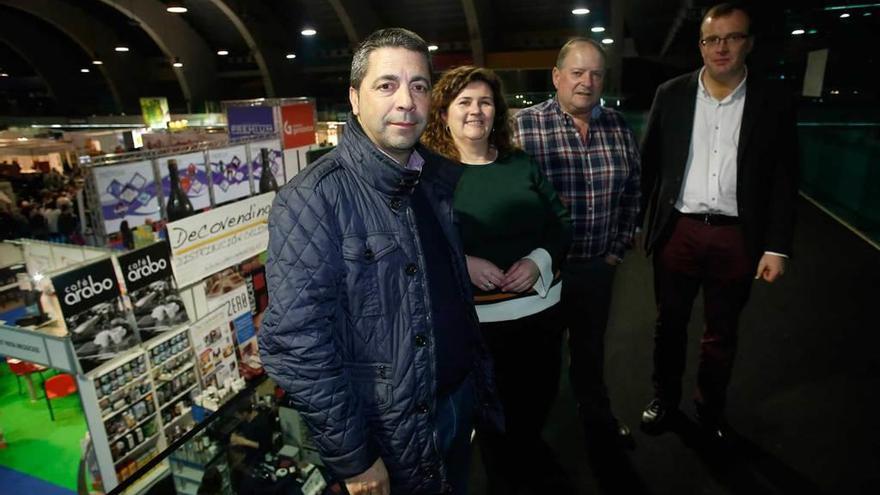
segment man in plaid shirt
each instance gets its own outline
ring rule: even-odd
[[[601,106],[600,102],[606,70],[606,56],[601,45],[588,38],[574,38],[561,48],[552,74],[557,97],[520,111],[514,118],[514,129],[519,145],[536,159],[570,211],[574,230],[574,237],[563,273],[562,305],[568,327],[571,358],[570,376],[588,439],[588,451],[592,454],[632,444],[629,429],[618,422],[612,413],[603,377],[604,341],[615,269],[633,242],[640,202],[640,160],[637,142],[632,131],[618,112]]]

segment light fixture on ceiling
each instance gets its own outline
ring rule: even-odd
[[[845,18],[849,18],[850,16],[850,14],[848,13],[842,13],[841,15],[840,13],[840,18],[844,19]]]
[[[9,74],[4,72],[5,73],[0,73],[0,77],[9,77]]]
[[[285,57],[286,59],[291,60],[296,58],[296,55],[293,53],[289,53],[285,55]]]
[[[180,61],[179,57],[175,57],[173,62],[172,65],[175,68],[181,68],[183,67],[183,63]]]
[[[130,49],[126,46],[122,45],[118,45],[113,49],[117,52],[128,52],[129,50]]]
[[[427,47],[429,52],[437,51],[439,49],[438,45],[430,45]]]
[[[179,14],[185,13],[189,10],[183,5],[183,2],[179,1],[169,1],[166,5],[166,11],[170,13]]]
[[[614,40],[611,38],[605,38],[600,41],[604,44],[609,45],[614,43]]]
[[[816,34],[818,33],[817,29],[811,29],[807,31],[807,34]]]
[[[82,73],[89,73],[90,71],[90,69],[86,68],[81,68],[80,71]]]
[[[307,27],[302,30],[301,33],[304,36],[313,36],[317,34],[317,32],[314,28]]]
[[[218,56],[226,56],[230,53],[226,50],[219,50],[216,52]]]
[[[596,33],[600,33],[605,31],[605,27],[601,26],[595,26],[591,28],[591,32]]]
[[[803,35],[805,32],[805,30],[803,29],[796,29],[791,32],[791,35],[795,35],[795,36],[799,35]]]
[[[575,8],[570,12],[574,15],[586,15],[590,13],[590,10],[587,8]]]

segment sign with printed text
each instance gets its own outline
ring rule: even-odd
[[[239,376],[233,339],[228,319],[223,308],[219,308],[203,318],[193,323],[190,329],[191,339],[196,356],[203,387],[213,386],[222,386],[229,378],[235,378]]]
[[[68,318],[100,303],[110,301],[121,295],[112,261],[108,258],[81,268],[55,276],[51,280],[60,304],[64,317]]]
[[[122,270],[124,280],[129,293],[147,286],[151,283],[165,278],[172,275],[170,260],[170,252],[167,242],[156,242],[149,246],[118,256],[118,261]]]
[[[167,224],[168,237],[172,254],[172,265],[178,286],[183,287],[201,280],[207,276],[234,265],[267,249],[269,236],[267,223],[275,193],[272,192],[249,198]]]
[[[303,101],[285,105],[281,108],[281,112],[283,125],[283,133],[284,149],[290,149],[313,144],[316,142],[315,123],[315,109],[314,104],[310,101]]]
[[[48,355],[44,339],[40,336],[36,335],[27,335],[27,333],[14,330],[3,329],[0,333],[0,355],[16,358],[48,365],[49,363]]]
[[[228,132],[230,139],[271,134],[275,133],[275,129],[273,112],[273,108],[268,106],[229,106],[227,109],[227,116]]]

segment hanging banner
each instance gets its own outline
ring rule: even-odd
[[[169,105],[166,97],[141,97],[140,104],[145,124],[152,129],[166,129],[170,120],[170,116]]]
[[[157,185],[151,161],[146,161],[97,167],[93,170],[106,232],[108,234],[118,232],[122,221],[127,221],[130,228],[134,229],[149,219],[155,221],[161,220],[161,214],[157,194]]]
[[[286,183],[285,182],[283,155],[279,140],[276,139],[256,142],[248,144],[251,158],[251,175],[253,183],[257,188],[262,172],[261,148],[268,148],[270,165],[273,174],[279,187]]]
[[[170,331],[189,319],[174,282],[170,259],[170,250],[167,242],[162,241],[120,256],[118,260],[133,308],[136,322],[143,340],[148,340],[163,332]]]
[[[226,108],[227,114],[228,134],[230,139],[235,139],[245,137],[272,134],[276,132],[274,123],[273,108],[268,106],[230,106]]]
[[[244,146],[234,146],[229,148],[225,148],[208,151],[214,196],[215,204],[222,204],[251,194],[248,165],[246,158],[246,150]]]
[[[172,252],[172,265],[178,286],[183,287],[201,280],[210,275],[241,262],[266,250],[268,245],[268,219],[275,193],[270,192],[211,210],[167,224],[168,236]]]
[[[281,113],[282,117],[284,138],[283,139],[284,148],[287,149],[310,145],[316,143],[315,122],[315,107],[312,101],[302,101],[292,103],[281,107]]]
[[[170,197],[170,174],[167,164],[168,160],[173,159],[177,160],[181,188],[192,204],[195,210],[201,210],[211,206],[204,152],[197,152],[181,155],[158,159],[163,194],[166,199]]]
[[[56,276],[51,279],[67,329],[83,371],[86,372],[113,358],[119,353],[139,344],[140,340],[129,314],[123,302],[114,267],[110,258]]]

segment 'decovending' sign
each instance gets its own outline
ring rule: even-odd
[[[168,237],[172,253],[172,265],[178,286],[183,287],[203,279],[207,276],[234,265],[248,258],[265,251],[268,245],[268,219],[275,193],[271,192],[249,198],[167,224]]]

